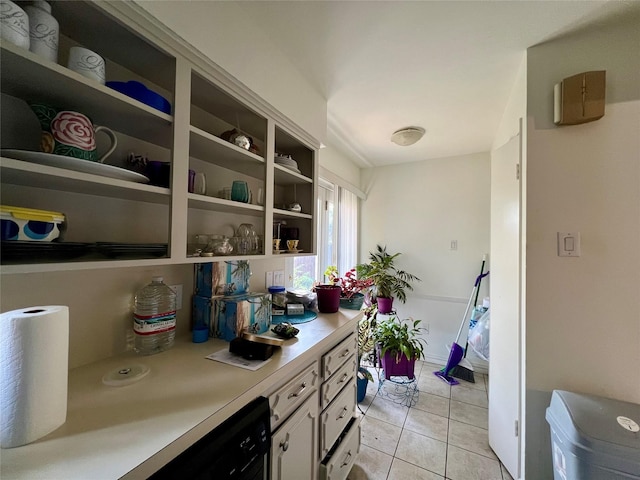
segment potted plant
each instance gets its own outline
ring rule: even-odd
[[[344,277],[340,277],[336,266],[329,266],[325,271],[325,276],[327,276],[331,284],[340,286],[341,290],[340,299],[340,307],[355,310],[360,310],[362,306],[365,296],[362,292],[368,289],[374,283],[369,279],[358,279],[355,268],[353,268],[346,273]]]
[[[358,327],[358,361],[357,384],[357,402],[359,403],[363,401],[366,395],[367,387],[369,381],[373,381],[373,377],[371,373],[362,363],[362,359],[367,355],[373,351],[375,344],[375,340],[374,336],[376,317],[376,305],[372,303],[365,308],[363,316],[359,322]]]
[[[325,272],[325,276],[329,276],[329,283],[321,284],[316,284],[313,288],[317,296],[318,311],[322,313],[333,313],[337,312],[340,306],[339,302],[340,298],[341,290],[340,286],[335,283],[328,274],[330,267]]]
[[[424,350],[426,343],[419,335],[423,328],[419,326],[421,320],[406,319],[401,321],[396,317],[392,316],[377,323],[374,334],[380,360],[384,373],[385,379],[394,376],[405,376],[411,379],[415,378],[414,371],[415,361],[424,357]]]
[[[406,301],[406,290],[414,290],[410,282],[417,281],[421,281],[418,277],[403,270],[398,269],[395,265],[395,260],[401,253],[389,254],[384,246],[377,245],[376,251],[369,253],[369,262],[357,265],[356,270],[358,277],[363,280],[371,280],[375,294],[379,312],[385,314],[391,312],[393,299],[395,297],[403,303]]]

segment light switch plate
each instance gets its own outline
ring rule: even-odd
[[[579,257],[581,254],[581,249],[580,232],[557,232],[557,238],[558,256],[575,257]]]

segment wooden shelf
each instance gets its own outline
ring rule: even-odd
[[[274,216],[274,220],[280,220],[289,218],[293,218],[312,219],[313,215],[305,213],[300,212],[300,213],[286,210],[278,209],[274,208],[273,212]]]
[[[274,176],[276,185],[284,186],[293,185],[311,184],[313,181],[312,179],[303,175],[288,169],[278,164],[274,164]]]
[[[119,260],[117,259],[109,259],[105,258],[104,260],[92,260],[88,261],[81,259],[62,262],[41,263],[19,264],[3,264],[1,267],[3,274],[17,274],[47,272],[62,271],[73,271],[105,268],[126,267],[140,267],[162,265],[168,265],[180,263],[185,263],[173,258],[126,259]]]
[[[221,212],[255,216],[262,216],[264,213],[264,206],[250,204],[197,194],[189,193],[188,196],[188,200],[189,208],[194,208]]]
[[[265,162],[263,158],[255,154],[219,138],[194,126],[190,126],[190,156],[215,165],[262,180],[265,178]]]
[[[3,183],[10,184],[93,195],[168,205],[170,201],[170,189],[111,178],[17,160],[4,157],[0,157],[0,170]]]

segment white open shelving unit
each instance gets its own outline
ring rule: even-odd
[[[2,258],[2,274],[205,262],[233,259],[258,259],[271,257],[272,223],[283,222],[299,231],[300,247],[306,255],[316,252],[316,209],[319,143],[182,40],[153,21],[140,8],[126,2],[77,2],[54,2],[52,13],[60,23],[59,65],[3,40],[0,49],[0,84],[2,93],[29,103],[41,103],[86,114],[97,125],[109,126],[117,135],[119,147],[105,163],[125,169],[127,151],[154,151],[150,158],[171,163],[170,188],[118,179],[15,159],[8,155],[0,157],[1,204],[63,212],[68,220],[63,242],[142,244],[168,244],[166,257],[107,258],[96,253],[62,260],[39,253],[30,258]],[[82,45],[105,57],[107,81],[138,80],[170,101],[172,108],[169,115],[66,68],[66,53],[72,45]],[[233,228],[242,223],[252,223],[263,239],[260,251],[253,255],[214,257],[193,257],[189,247],[196,233],[233,235]],[[256,200],[260,191],[263,204],[234,202],[220,197],[219,190],[237,180],[246,180]],[[236,128],[253,139],[256,150],[250,152],[220,138],[224,132]],[[208,187],[204,195],[187,192],[188,170],[205,173]],[[275,152],[290,155],[298,162],[299,174],[274,163]],[[302,212],[288,211],[288,204],[300,203]],[[17,148],[0,138],[1,149]],[[3,114],[2,122],[15,121]]]

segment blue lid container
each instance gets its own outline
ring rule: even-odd
[[[167,114],[171,114],[171,106],[168,100],[157,93],[149,89],[142,83],[135,81],[122,82],[118,81],[109,81],[105,83],[105,85],[115,90],[161,111]]]

